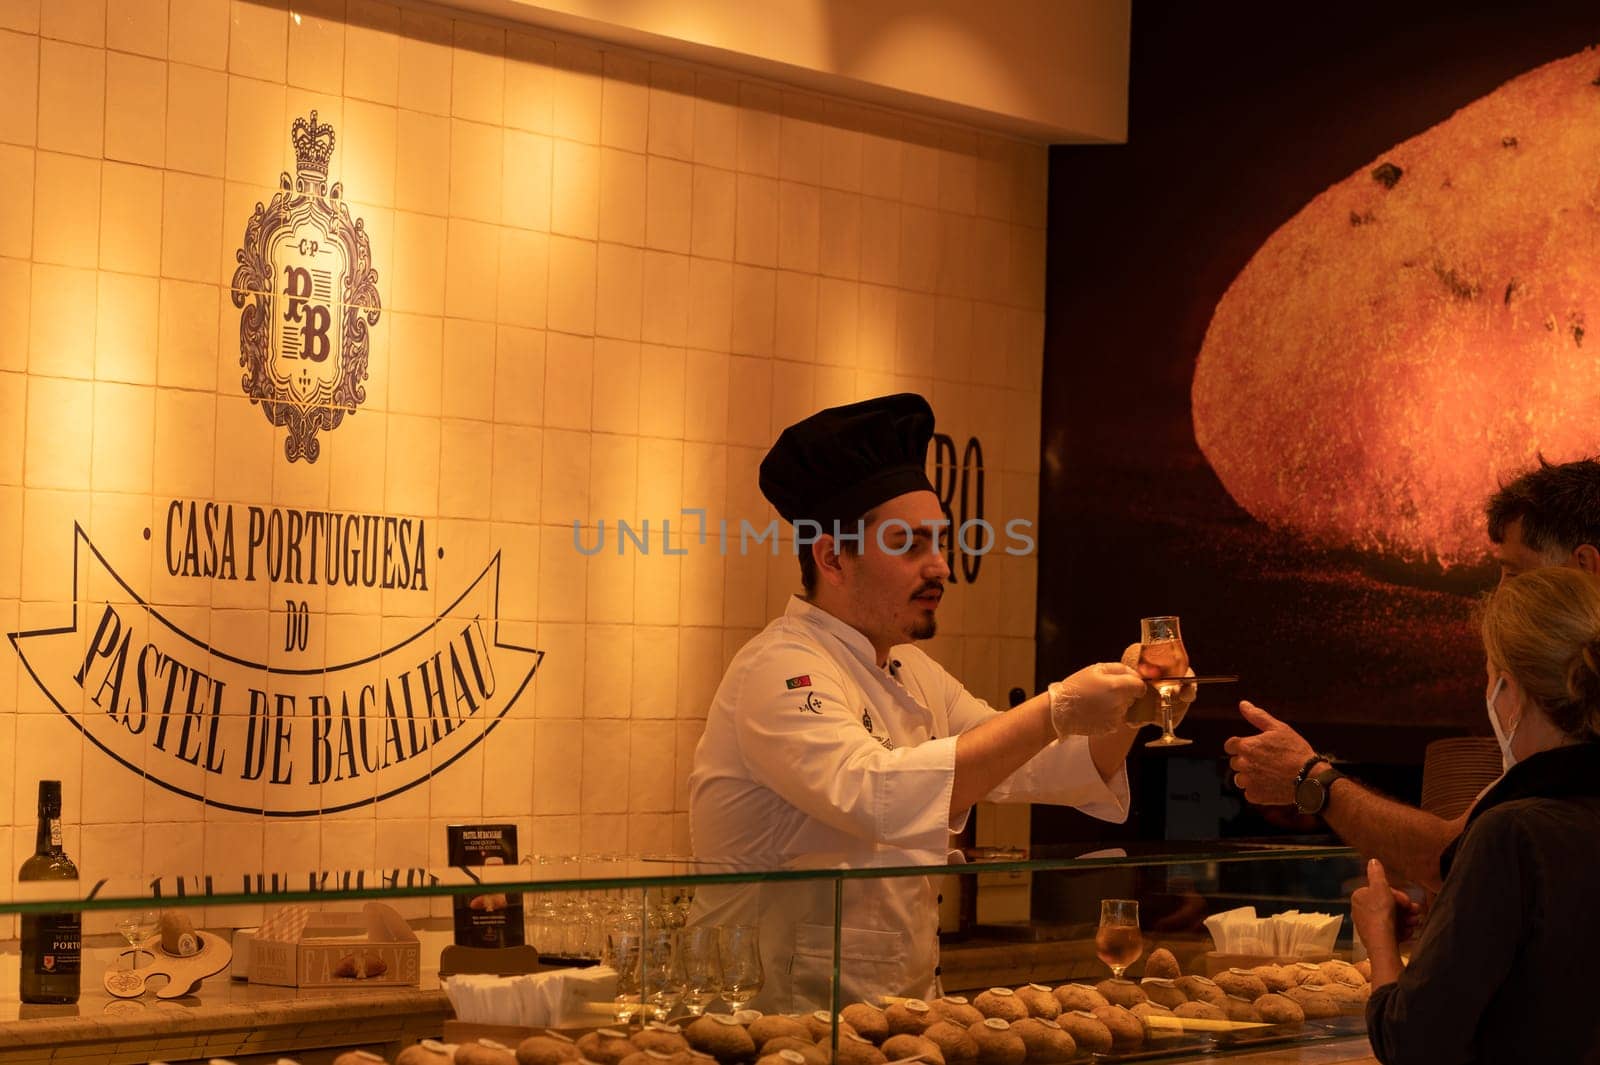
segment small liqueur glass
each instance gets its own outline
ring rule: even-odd
[[[1143,943],[1139,922],[1138,902],[1134,900],[1116,899],[1101,900],[1101,914],[1095,942],[1097,955],[1111,970],[1114,978],[1121,979],[1124,972],[1142,953]]]
[[[1184,677],[1189,671],[1189,658],[1181,637],[1179,618],[1175,616],[1161,616],[1141,619],[1141,640],[1137,671],[1156,692],[1159,698],[1162,735],[1146,743],[1146,747],[1167,747],[1187,745],[1193,741],[1175,736],[1173,718],[1176,709],[1176,698],[1184,686]]]

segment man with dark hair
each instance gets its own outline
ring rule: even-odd
[[[1294,805],[1304,813],[1318,813],[1334,832],[1365,856],[1379,858],[1387,869],[1436,892],[1441,884],[1440,856],[1464,829],[1467,813],[1448,820],[1381,795],[1339,772],[1293,728],[1247,701],[1240,704],[1241,715],[1259,734],[1228,739],[1224,744],[1236,782],[1250,802],[1262,805]],[[1538,467],[1501,487],[1486,503],[1488,531],[1503,578],[1547,566],[1567,566],[1600,577],[1600,461],[1589,458],[1553,465],[1540,458]]]
[[[1550,565],[1571,566],[1594,576],[1600,574],[1600,460],[1589,458],[1557,465],[1546,462],[1541,455],[1538,467],[1502,487],[1487,502],[1488,532],[1504,577]]]
[[[978,800],[1066,803],[1107,821],[1125,820],[1129,800],[1124,762],[1136,730],[1125,723],[1128,709],[1147,689],[1135,670],[1117,662],[1089,666],[1007,712],[996,712],[913,644],[932,637],[949,570],[940,547],[941,510],[925,470],[934,417],[925,399],[905,393],[822,411],[785,430],[760,466],[761,491],[796,529],[807,591],[733,658],[712,703],[690,777],[690,828],[695,856],[770,864],[807,854],[843,854],[851,863],[870,864],[891,849],[943,854]],[[696,893],[696,921],[760,924],[767,979],[761,1008],[786,1010],[827,1005],[834,942],[832,885],[785,884]],[[844,889],[845,1000],[890,994],[924,997],[935,991],[937,907],[926,876],[878,880],[850,879]]]

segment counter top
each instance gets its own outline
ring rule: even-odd
[[[1379,1065],[1371,1053],[1370,1045],[1364,1036],[1267,1051],[1230,1055],[1225,1059],[1229,1062],[1244,1065],[1293,1065]],[[1205,1060],[1212,1060],[1216,1055],[1206,1055]]]
[[[96,978],[117,955],[117,947],[86,948],[82,999],[73,1006],[18,1005],[15,983],[17,967],[13,942],[8,955],[0,952],[0,971],[11,975],[0,990],[0,1065],[78,1065],[90,1061],[114,1065],[141,1065],[152,1060],[178,1062],[224,1056],[245,1065],[273,1063],[280,1054],[293,1054],[305,1065],[329,1061],[336,1052],[366,1048],[392,1060],[406,1045],[444,1033],[453,1013],[429,958],[437,958],[437,950],[425,950],[421,987],[298,989],[246,984],[219,974],[204,981],[198,994],[175,1000],[111,998]],[[946,950],[946,978],[956,977],[965,986],[987,986],[1004,966],[1008,984],[1055,971],[1065,977],[1088,965],[1099,965],[1071,944],[987,944]],[[1228,1060],[1255,1065],[1376,1065],[1365,1037],[1228,1055]],[[1211,1053],[1199,1058],[1164,1059],[1174,1064],[1217,1057]]]
[[[65,1007],[19,1004],[16,985],[17,961],[14,941],[0,957],[0,970],[11,974],[0,1000],[0,1065],[37,1065],[60,1062],[141,1065],[152,1060],[179,1061],[225,1056],[245,1064],[258,1054],[273,1062],[277,1055],[327,1048],[371,1050],[391,1058],[419,1039],[438,1036],[453,1013],[433,968],[423,972],[421,987],[300,989],[254,985],[219,974],[204,980],[197,994],[164,1002],[149,994],[137,999],[116,999],[107,994],[98,977],[118,954],[116,947],[92,946],[85,948],[83,989],[79,1002]],[[307,1054],[300,1059],[308,1065],[317,1058]]]

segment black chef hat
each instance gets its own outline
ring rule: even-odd
[[[760,465],[759,484],[762,492],[784,518],[792,523],[806,518],[819,523],[831,534],[834,522],[852,524],[872,508],[899,495],[918,490],[933,490],[925,472],[926,454],[935,423],[930,404],[920,395],[904,392],[820,411],[785,429]]]

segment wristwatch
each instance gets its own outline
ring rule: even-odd
[[[1326,806],[1332,784],[1345,775],[1331,765],[1332,760],[1328,755],[1318,754],[1309,759],[1298,775],[1294,791],[1295,807],[1301,814],[1320,814]],[[1312,774],[1311,769],[1320,762],[1329,762],[1328,767]]]

